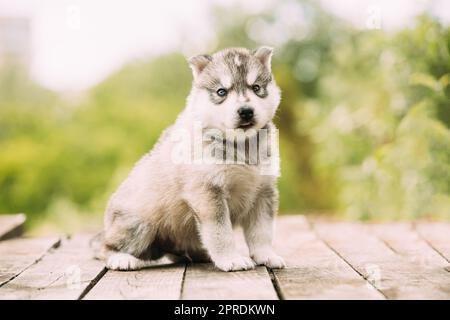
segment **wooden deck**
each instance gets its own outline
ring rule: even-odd
[[[275,248],[286,260],[288,268],[280,270],[271,270],[261,267],[248,271],[226,273],[216,270],[211,264],[167,264],[139,271],[127,272],[107,271],[102,262],[93,259],[88,243],[91,235],[76,235],[72,237],[22,238],[13,238],[24,218],[0,216],[0,248],[0,299],[255,299],[259,300],[270,299],[450,299],[450,224],[440,223],[406,223],[384,224],[337,223],[309,221],[302,216],[280,217],[277,222]],[[241,236],[239,236],[240,250],[246,251]]]

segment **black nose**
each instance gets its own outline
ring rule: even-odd
[[[238,112],[240,118],[245,121],[249,121],[253,119],[254,113],[254,109],[250,107],[245,106],[240,108],[239,108],[237,112]]]

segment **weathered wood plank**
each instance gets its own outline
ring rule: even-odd
[[[287,269],[273,270],[279,288],[284,299],[383,299],[384,297],[368,283],[343,260],[321,241],[310,228],[306,220],[300,216],[287,216],[278,218],[274,244],[275,250],[286,259]]]
[[[48,238],[28,239],[18,239],[8,240],[0,242],[0,288],[19,274],[42,258],[50,249],[58,246],[60,242],[60,239],[56,237],[52,237]]]
[[[385,223],[383,224],[372,224],[368,226],[373,233],[393,250],[415,264],[417,264],[424,268],[428,268],[442,274],[443,271],[445,276],[446,275],[444,270],[438,270],[440,269],[444,269],[450,266],[450,264],[422,238],[416,231],[411,223]]]
[[[278,299],[277,294],[273,286],[269,275],[265,267],[258,267],[254,270],[231,272],[224,272],[217,269],[211,264],[196,264],[188,265],[186,272],[181,299],[192,299],[196,300],[209,299],[213,300],[220,299],[226,300],[231,299],[266,300],[273,299]]]
[[[108,271],[87,294],[83,299],[92,300],[101,300],[106,299],[111,300],[134,299],[150,300],[163,299],[179,299],[180,295],[185,265],[183,264],[163,264],[159,266],[154,266],[138,271]]]
[[[26,220],[26,216],[23,214],[8,214],[6,215],[0,215],[0,240],[4,240],[13,238],[21,235],[23,231],[23,226]]]
[[[356,270],[372,283],[372,285],[382,292],[385,296],[391,299],[450,299],[450,275],[427,268],[410,260],[401,253],[396,253],[372,233],[369,226],[356,223],[315,223],[315,227],[320,237]]]
[[[214,268],[211,264],[167,265],[156,266],[135,272],[113,272],[105,270],[103,262],[94,260],[88,245],[89,235],[81,235],[61,242],[56,238],[20,239],[0,241],[0,299],[76,299],[81,296],[88,299],[277,299],[277,294],[286,299],[398,299],[450,299],[450,224],[439,223],[395,224],[373,224],[313,222],[314,228],[301,216],[279,217],[274,243],[276,251],[285,258],[288,265],[287,269],[268,271],[263,267],[248,271],[225,273]],[[237,238],[238,250],[243,254],[247,254],[247,248],[239,230]]]
[[[206,299],[214,299],[212,300],[222,299],[226,300],[233,299],[246,299],[253,300],[257,299],[261,300],[278,299],[276,290],[273,286],[269,273],[265,267],[258,267],[254,270],[241,271],[235,272],[224,272],[217,269],[211,264],[189,264],[186,270],[181,299],[193,299],[197,300]],[[237,229],[234,233],[237,250],[240,254],[248,256],[248,249],[241,229]]]
[[[99,276],[104,272],[104,263],[93,258],[93,253],[89,246],[89,241],[93,235],[78,235],[71,239],[62,241],[60,247],[50,252],[46,255],[37,263],[33,265],[7,284],[0,288],[0,299],[78,299],[87,287]]]
[[[450,223],[418,223],[414,225],[417,231],[428,243],[431,246],[437,251],[450,263]]]

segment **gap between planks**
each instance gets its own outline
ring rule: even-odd
[[[210,263],[206,263],[187,264],[183,286],[183,290],[181,296],[181,300],[192,299],[213,299],[211,300],[220,299],[226,300],[230,299],[267,300],[275,300],[279,298],[279,294],[268,269],[263,266],[259,266],[252,270],[229,272],[224,272],[216,268]],[[237,228],[234,234],[237,250],[239,254],[248,256],[249,254],[241,228]]]
[[[411,225],[398,223],[394,224],[383,224],[379,225],[373,224],[349,223],[343,222],[333,223],[315,222],[314,227],[321,238],[356,270],[368,280],[389,299],[450,299],[450,278],[444,269],[449,264],[415,233]]]
[[[55,249],[60,245],[61,241],[60,237],[50,237],[52,238],[28,239],[17,239],[4,241],[0,242],[0,291],[12,281],[13,281],[27,270],[41,261],[50,250]]]
[[[210,263],[182,264],[163,264],[138,271],[121,272],[117,271],[109,271],[81,298],[88,299],[204,299],[277,299],[277,294],[268,271],[265,267],[259,267],[253,270],[234,272],[224,272],[217,269]],[[241,254],[248,254],[242,235],[238,230],[236,237],[238,248]]]
[[[277,278],[272,268],[266,267],[267,271],[269,274],[272,284],[277,296],[278,300],[285,300],[283,293]]]
[[[260,266],[252,270],[229,272],[224,272],[215,268],[211,263],[206,264],[189,264],[187,267],[186,277],[184,283],[184,287],[181,298],[183,300],[200,300],[204,299],[215,300],[219,299],[223,300],[234,299],[263,300],[274,300],[278,298],[276,291],[272,283],[269,273],[265,267]]]
[[[26,220],[26,216],[23,214],[10,214],[4,215],[3,213],[0,217],[0,240],[5,240],[20,236],[23,232],[23,226]]]
[[[275,251],[285,258],[287,263],[287,269],[273,269],[276,282],[284,299],[385,299],[383,295],[375,289],[338,254],[326,245],[324,241],[318,237],[304,216],[281,216],[277,221],[274,245]]]
[[[80,297],[86,289],[104,273],[104,264],[97,260],[93,259],[92,253],[89,244],[90,235],[78,235],[70,239],[65,238],[61,242],[59,247],[54,250],[49,251],[36,263],[32,265],[2,287],[0,289],[0,299],[69,299],[74,300]]]
[[[428,222],[419,222],[417,223],[413,223],[413,228],[424,241],[434,250],[440,255],[450,264],[450,224],[446,223]],[[448,268],[447,271],[450,271]]]
[[[107,271],[102,261],[83,261],[83,257],[92,257],[87,254],[86,241],[79,242],[79,236],[63,241],[58,249],[47,249],[32,256],[22,254],[22,262],[9,253],[10,261],[16,261],[16,273],[2,284],[0,269],[0,300],[7,293],[14,297],[29,299],[53,298],[62,299],[278,299],[370,299],[449,298],[450,290],[448,271],[448,234],[437,232],[433,226],[423,227],[421,232],[407,224],[364,225],[357,223],[312,223],[312,228],[303,216],[281,217],[277,220],[275,240],[276,251],[288,261],[288,269],[274,270],[259,266],[256,270],[228,273],[216,270],[211,264],[168,265],[131,272],[121,272]],[[73,262],[82,266],[82,278],[78,289],[67,290],[67,273],[63,272]],[[22,253],[40,239],[34,239],[26,245],[27,239],[6,241],[2,243],[21,242]],[[446,230],[450,225],[443,224],[439,230]],[[0,253],[0,262],[8,256]],[[364,268],[370,263],[374,268]],[[241,252],[247,249],[240,245]],[[0,244],[0,250],[7,247]],[[48,270],[53,270],[48,276]]]

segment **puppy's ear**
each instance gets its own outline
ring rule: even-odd
[[[188,59],[189,66],[191,67],[193,73],[194,79],[198,77],[198,76],[208,64],[212,61],[212,57],[209,55],[203,54],[205,55],[199,55],[192,57]]]
[[[273,48],[265,46],[262,46],[253,51],[253,55],[269,70],[271,70],[271,60],[273,52]]]

